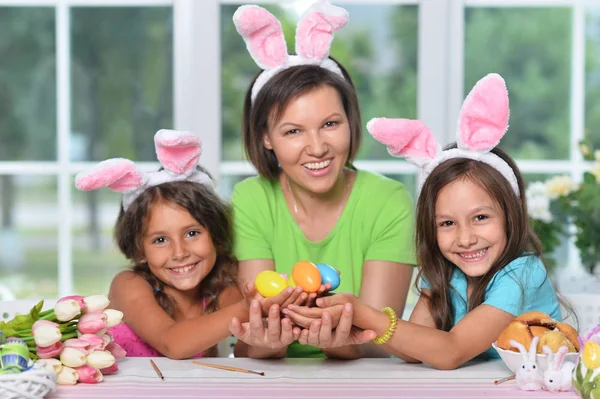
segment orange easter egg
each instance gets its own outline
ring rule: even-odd
[[[293,266],[292,272],[292,276],[295,283],[303,288],[304,291],[310,293],[317,292],[321,285],[321,275],[318,268],[312,262],[306,261],[300,261]]]

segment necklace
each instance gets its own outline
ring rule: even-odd
[[[346,202],[349,195],[350,189],[350,179],[351,178],[347,177],[347,184],[345,188],[344,195],[339,207],[337,214],[336,220],[338,220],[342,213],[343,207]],[[288,191],[289,191],[293,206],[295,216],[298,217],[298,209],[295,197],[291,189],[289,176],[286,175],[286,180]],[[346,176],[346,170],[344,170],[344,176]]]

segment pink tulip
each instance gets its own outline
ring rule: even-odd
[[[72,296],[66,296],[59,299],[58,299],[57,303],[59,303],[65,301],[72,300],[76,301],[79,306],[81,311],[83,311],[84,310],[86,305],[83,296],[74,295]]]
[[[86,365],[79,367],[75,368],[79,376],[78,381],[84,383],[98,383],[103,381],[103,374],[97,369],[88,365]]]
[[[81,333],[86,334],[95,334],[102,330],[106,327],[106,320],[107,316],[100,311],[95,311],[84,314],[79,320],[78,323],[78,329]]]
[[[63,345],[60,341],[50,346],[44,347],[37,346],[36,350],[37,356],[41,359],[48,359],[53,358],[59,355],[63,349]]]
[[[105,368],[104,368],[100,370],[103,375],[107,375],[116,373],[118,370],[118,364],[116,361],[112,366]]]
[[[82,340],[87,342],[89,346],[88,351],[103,350],[105,349],[106,345],[106,344],[105,340],[101,337],[94,334],[84,334],[79,337],[79,340]]]
[[[118,344],[114,342],[112,342],[106,346],[106,350],[107,350],[113,355],[115,359],[121,359],[125,357],[126,357],[127,353],[125,349],[123,348]]]
[[[47,347],[51,346],[60,341],[61,337],[61,333],[56,323],[45,320],[37,320],[32,326],[32,332],[36,345],[42,347]]]
[[[87,355],[87,354],[91,353],[90,343],[88,341],[81,339],[71,338],[73,339],[69,339],[64,342],[64,346],[67,347],[75,348],[83,352]]]
[[[110,331],[106,331],[105,333],[100,335],[98,333],[97,336],[98,336],[104,341],[104,345],[102,349],[103,349],[109,344],[114,341],[111,335],[109,335]]]

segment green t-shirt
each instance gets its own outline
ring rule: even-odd
[[[351,292],[358,296],[361,284],[363,263],[367,260],[377,260],[411,264],[416,264],[414,237],[414,208],[412,198],[403,184],[378,174],[359,170],[346,205],[335,226],[323,240],[315,243],[307,239],[295,221],[287,205],[278,179],[272,182],[260,177],[251,177],[235,185],[232,197],[234,221],[234,253],[240,261],[256,259],[273,259],[277,272],[291,275],[292,268],[298,261],[307,260],[315,263],[326,263],[341,271],[341,284],[334,292]],[[320,349],[295,343],[289,346],[288,357],[323,357]]]

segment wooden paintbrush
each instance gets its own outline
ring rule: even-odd
[[[202,362],[194,361],[191,362],[195,364],[202,366],[220,369],[230,371],[255,374],[263,376],[265,375],[265,373],[256,371],[239,368],[220,365],[211,364]]]

